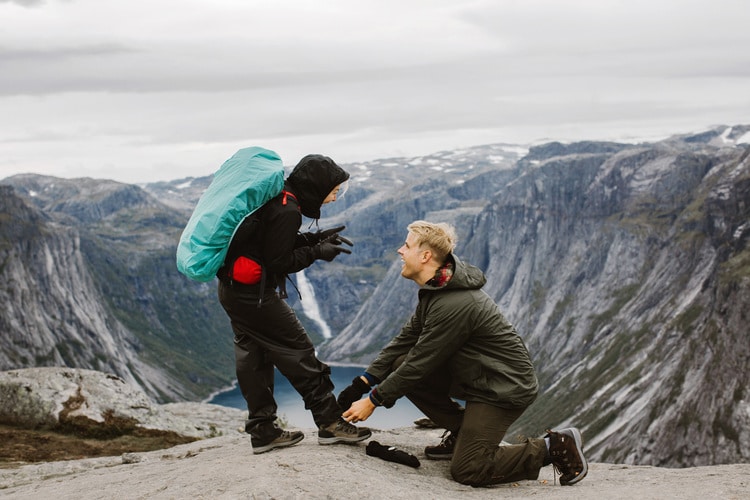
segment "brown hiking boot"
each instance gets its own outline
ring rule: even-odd
[[[354,443],[362,441],[371,437],[372,433],[369,429],[365,427],[359,428],[339,417],[338,420],[326,426],[320,426],[318,433],[318,440],[319,444]]]
[[[453,458],[453,453],[457,438],[457,434],[447,430],[443,433],[441,442],[439,445],[426,447],[424,451],[426,458],[436,460],[449,460]]]
[[[548,430],[545,437],[549,438],[549,457],[554,467],[560,475],[560,485],[574,485],[586,476],[588,469],[587,462],[582,451],[582,437],[580,431],[576,428],[567,428],[556,431]]]
[[[304,437],[304,433],[300,431],[289,431],[283,430],[281,434],[271,441],[266,443],[261,444],[259,441],[254,438],[251,439],[251,442],[254,454],[261,454],[276,448],[291,446],[301,441]]]

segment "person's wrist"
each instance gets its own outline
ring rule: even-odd
[[[376,385],[380,383],[380,379],[369,373],[365,371],[362,376],[363,378],[367,380],[369,386],[371,387]]]
[[[377,389],[374,389],[370,392],[368,400],[375,407],[382,406],[383,404],[381,400],[380,402],[379,396],[377,392]]]
[[[360,376],[361,377],[355,377],[352,382],[352,386],[362,395],[370,390],[370,386],[368,382]]]

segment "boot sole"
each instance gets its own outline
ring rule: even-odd
[[[560,485],[573,485],[582,480],[586,476],[588,469],[587,461],[584,456],[582,448],[583,448],[583,440],[582,436],[580,432],[577,428],[567,428],[556,432],[569,431],[573,436],[577,451],[582,460],[583,468],[580,474],[575,477],[571,480],[564,483],[560,480]]]
[[[304,439],[304,434],[291,440],[277,443],[270,443],[266,445],[257,447],[253,447],[253,454],[259,454],[263,453],[279,448],[288,447],[294,445],[298,443]]]
[[[360,442],[367,439],[371,437],[371,431],[365,435],[352,437],[342,437],[338,436],[328,437],[318,437],[318,443],[322,445],[326,445],[340,443],[355,443]]]

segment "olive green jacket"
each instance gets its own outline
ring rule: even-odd
[[[452,380],[450,396],[470,402],[479,402],[505,408],[527,407],[535,400],[538,390],[536,375],[526,347],[513,326],[506,320],[493,300],[481,289],[487,281],[484,274],[477,268],[451,256],[455,264],[452,278],[441,288],[425,285],[418,292],[419,302],[413,315],[400,332],[381,352],[365,371],[381,380],[376,390],[378,400],[386,407],[392,406],[396,400],[413,390],[421,380],[429,381],[430,375],[437,370],[449,370]],[[406,358],[397,369],[392,370],[394,361],[406,353]]]

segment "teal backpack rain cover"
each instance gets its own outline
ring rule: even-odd
[[[275,152],[259,147],[242,148],[225,162],[215,174],[211,183],[198,202],[181,236],[176,254],[177,269],[190,279],[201,282],[211,281],[224,262],[228,248],[234,233],[244,219],[282,191],[284,183],[284,171],[281,159]]]

